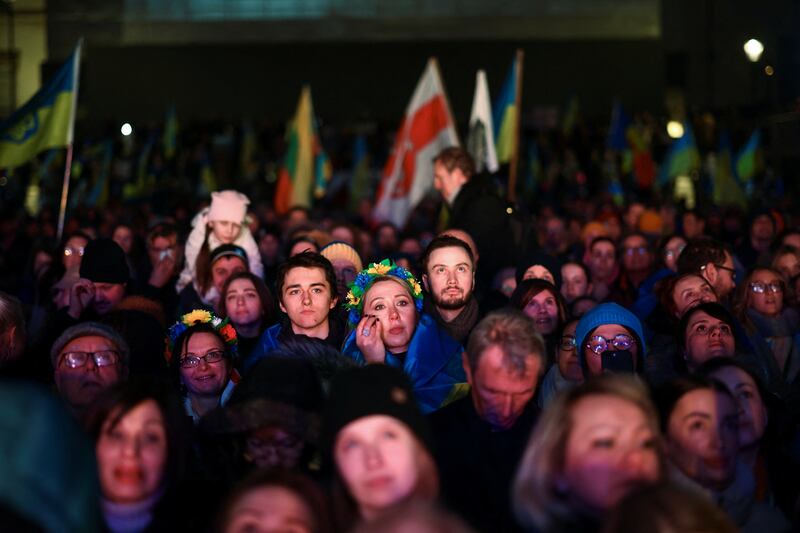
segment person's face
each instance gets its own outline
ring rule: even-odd
[[[385,251],[393,251],[397,246],[397,234],[393,227],[383,225],[385,226],[380,227],[377,234],[377,245],[380,250]]]
[[[400,252],[408,254],[413,257],[418,258],[421,256],[423,250],[420,243],[418,239],[414,238],[406,238],[400,243],[399,248]]]
[[[423,279],[429,290],[436,306],[446,309],[458,309],[465,306],[472,294],[475,280],[475,275],[472,263],[466,251],[459,247],[452,246],[437,249],[432,252],[429,258],[427,271]]]
[[[281,310],[286,313],[296,330],[311,330],[320,326],[327,321],[330,310],[337,304],[329,283],[322,268],[295,267],[288,271],[285,278],[282,293]]]
[[[543,335],[551,334],[559,325],[559,310],[556,296],[548,290],[542,290],[531,298],[527,305],[523,308],[523,312],[534,321],[536,331]]]
[[[787,282],[795,276],[800,274],[800,260],[796,254],[792,253],[785,253],[776,257],[774,264],[774,268],[779,271]]]
[[[434,163],[434,188],[441,194],[444,199],[450,199],[452,195],[467,179],[459,168],[455,167],[452,171],[448,171],[445,165],[438,161]]]
[[[250,325],[260,323],[262,316],[262,308],[259,295],[252,281],[248,279],[242,278],[232,281],[229,285],[225,300],[226,311],[234,325]]]
[[[379,512],[401,502],[411,496],[418,482],[420,475],[420,456],[423,452],[412,433],[406,425],[394,418],[384,415],[370,415],[351,422],[338,432],[334,448],[334,456],[337,467],[351,495],[356,502],[363,515]]]
[[[759,215],[753,222],[751,228],[751,235],[754,239],[770,241],[774,236],[774,226],[771,218],[767,215]]]
[[[692,239],[701,236],[705,229],[705,222],[701,219],[697,217],[692,213],[685,213],[682,219],[683,233],[686,239]]]
[[[259,468],[273,468],[277,467],[291,469],[296,467],[302,454],[305,444],[302,438],[277,425],[270,425],[256,430],[249,434],[245,443],[245,457]]]
[[[206,359],[201,359],[197,366],[188,368],[180,367],[181,381],[186,388],[190,396],[219,397],[228,382],[230,374],[229,361],[224,357],[220,360],[209,364]],[[222,340],[214,334],[207,332],[198,332],[191,336],[180,356],[181,360],[190,355],[201,357],[213,352],[225,352],[225,348]]]
[[[119,352],[117,348],[110,340],[100,336],[91,335],[77,338],[67,343],[61,351],[57,360],[54,375],[55,383],[60,394],[71,407],[82,408],[93,404],[98,397],[106,390],[120,381],[122,372],[122,366],[117,352],[117,363],[105,366],[98,366],[92,356],[87,357],[86,365],[72,369],[66,364],[65,355],[70,352],[98,352],[111,350]]]
[[[134,503],[142,501],[156,493],[161,487],[167,459],[167,434],[162,413],[155,401],[148,399],[136,406],[121,418],[113,428],[110,423],[116,417],[113,410],[103,424],[96,446],[99,479],[104,497],[114,503]]]
[[[734,357],[735,343],[730,325],[702,311],[694,312],[689,320],[685,331],[686,345],[686,363],[691,368],[695,368],[704,362],[715,357]]]
[[[632,235],[623,240],[623,267],[628,271],[638,272],[646,270],[650,268],[652,261],[652,256],[650,252],[649,245],[644,237],[637,235]]]
[[[594,278],[602,280],[610,278],[613,274],[616,262],[615,247],[609,241],[601,241],[596,243],[591,249],[587,265]]]
[[[356,246],[355,237],[352,231],[348,227],[344,226],[337,226],[331,230],[331,236],[334,241],[339,241],[347,243],[351,246]]]
[[[153,238],[148,247],[148,255],[151,265],[156,265],[161,259],[162,254],[169,254],[173,259],[177,259],[176,240],[175,238],[169,238],[161,236],[157,236]]]
[[[724,383],[735,399],[739,410],[738,432],[740,449],[750,448],[758,444],[764,434],[768,420],[767,410],[755,381],[748,373],[734,366],[725,366],[712,373],[713,377]]]
[[[214,287],[220,292],[224,284],[231,275],[241,272],[247,272],[248,266],[239,256],[222,256],[215,261],[212,266],[212,282]]]
[[[208,223],[215,237],[219,240],[221,244],[230,244],[235,241],[241,232],[242,226],[240,222],[226,221],[212,221]]]
[[[38,280],[45,271],[49,268],[53,261],[53,257],[46,252],[42,251],[38,251],[34,257],[34,261],[32,266],[34,277]]]
[[[785,236],[782,240],[781,244],[788,245],[800,250],[800,233],[790,233]]]
[[[347,294],[349,284],[353,283],[358,273],[355,266],[351,261],[344,259],[334,259],[332,263],[336,275],[338,295],[343,296]]]
[[[725,260],[721,268],[715,267],[716,273],[716,277],[713,282],[710,282],[712,285],[719,298],[723,298],[729,294],[735,287],[735,273],[733,260],[729,253],[725,252]]]
[[[527,269],[523,275],[523,280],[530,279],[542,279],[547,281],[554,285],[555,285],[555,280],[552,274],[546,267],[537,264],[532,266]]]
[[[560,373],[565,379],[575,382],[583,382],[583,374],[577,354],[577,349],[575,337],[575,333],[578,321],[574,321],[566,326],[560,340],[556,358],[556,362]]]
[[[672,296],[675,307],[675,313],[678,318],[682,317],[687,310],[701,303],[712,302],[716,302],[717,298],[712,288],[703,277],[694,275],[690,276],[686,276],[676,283],[673,289]]]
[[[668,242],[664,248],[664,260],[665,266],[674,272],[677,272],[677,260],[686,245],[686,240],[681,237],[673,237]]]
[[[611,341],[615,339],[618,335],[627,335],[633,339],[633,343],[628,350],[632,354],[634,365],[634,369],[637,370],[636,365],[639,347],[633,335],[623,326],[616,324],[606,324],[600,326],[588,335],[586,342],[588,343],[595,336],[599,336]],[[602,352],[598,355],[585,345],[580,347],[584,352],[586,365],[589,375],[593,376],[597,376],[603,373],[602,362]],[[613,351],[619,350],[607,341],[607,351]]]
[[[399,281],[387,280],[373,284],[365,296],[364,314],[376,316],[381,325],[382,339],[385,347],[392,353],[401,353],[407,351],[416,328],[417,311],[412,297],[406,288]]]
[[[463,363],[471,391],[474,406],[479,416],[496,430],[507,430],[511,428],[522,413],[535,394],[538,380],[542,365],[542,354],[531,354],[525,357],[525,366],[522,372],[518,372],[505,361],[506,357],[502,349],[496,345],[490,345],[482,354],[474,373],[465,354]]]
[[[74,267],[76,268],[80,266],[82,257],[84,253],[85,248],[88,244],[88,240],[82,237],[74,236],[68,239],[62,251],[62,261],[65,268],[67,270]]]
[[[94,298],[92,305],[95,311],[101,315],[105,314],[112,310],[125,296],[126,291],[125,284],[112,283],[94,282]]]
[[[658,447],[658,437],[653,430],[653,425],[639,407],[618,397],[607,395],[596,395],[581,399],[572,407],[570,415],[571,429],[566,443],[563,472],[555,480],[556,486],[573,495],[586,507],[602,512],[608,510],[618,503],[623,497],[643,483],[654,483],[661,477]]]
[[[280,241],[276,236],[270,233],[267,233],[262,236],[259,243],[259,248],[262,255],[266,258],[273,260],[277,257],[280,251]]]
[[[579,265],[567,263],[561,269],[562,279],[561,292],[567,302],[571,302],[577,298],[588,294],[589,290],[589,282],[583,269]]]
[[[112,238],[123,250],[126,255],[130,254],[133,244],[134,236],[132,230],[126,226],[118,226],[113,233]]]
[[[721,394],[710,389],[698,389],[685,394],[676,404],[669,418],[667,428],[667,452],[670,459],[683,473],[704,487],[717,490],[727,487],[734,480],[738,445],[738,408],[728,394]]]
[[[750,300],[750,306],[756,311],[764,315],[771,317],[779,315],[783,309],[783,285],[778,275],[766,270],[756,270],[750,278],[749,296]],[[755,292],[753,285],[763,287],[763,292]],[[774,288],[779,288],[780,290],[774,292]]]
[[[239,498],[233,506],[230,512],[230,519],[224,529],[224,533],[250,533],[254,532],[273,533],[312,533],[316,528],[312,511],[302,499],[289,489],[279,486],[265,486],[252,489]]]

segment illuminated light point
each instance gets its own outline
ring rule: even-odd
[[[748,58],[752,62],[757,62],[761,56],[764,51],[764,47],[762,43],[756,39],[749,39],[743,46],[744,51]]]
[[[764,69],[764,73],[768,76],[772,76],[774,73],[774,68],[770,65],[766,65]]]
[[[511,214],[513,213],[513,209],[510,207],[509,206],[506,210],[507,214]]]
[[[131,124],[126,122],[121,127],[120,131],[122,135],[127,137],[131,135],[133,131]]]
[[[684,134],[684,129],[683,125],[679,122],[674,120],[667,123],[667,132],[670,138],[677,139],[681,138]]]

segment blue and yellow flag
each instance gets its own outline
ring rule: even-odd
[[[43,150],[68,146],[72,141],[77,97],[79,65],[81,45],[79,43],[74,52],[49,83],[43,87],[25,104],[0,124],[0,168],[21,166]]]
[[[518,59],[515,57],[498,99],[493,107],[492,118],[497,159],[498,163],[508,163],[517,149],[515,133],[518,113],[516,92],[518,85],[517,81],[518,71]]]
[[[700,165],[700,159],[694,135],[690,125],[687,121],[684,125],[684,134],[672,144],[663,162],[659,173],[658,180],[659,186],[664,186],[677,176],[687,176],[693,171],[699,169]]]
[[[761,140],[761,132],[757,129],[752,134],[745,145],[739,153],[736,159],[735,171],[736,176],[740,183],[747,185],[762,169],[763,165],[763,161],[760,144]]]

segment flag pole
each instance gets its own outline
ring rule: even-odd
[[[522,73],[523,69],[524,51],[518,48],[516,52],[515,73],[515,80],[516,84],[515,91],[515,105],[516,113],[512,145],[513,151],[510,163],[507,196],[508,201],[513,203],[516,198],[516,185],[519,162],[519,157],[521,110]]]
[[[77,99],[79,84],[79,78],[80,60],[83,42],[83,38],[80,38],[76,47],[74,54],[73,83],[72,105],[70,113],[69,128],[67,139],[68,139],[65,167],[58,221],[57,232],[57,240],[60,241],[63,235],[71,170],[73,156],[74,134],[74,128],[77,105]]]

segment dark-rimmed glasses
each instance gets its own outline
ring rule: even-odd
[[[179,361],[182,368],[194,368],[200,365],[201,361],[204,361],[208,364],[213,364],[222,360],[225,356],[225,352],[220,350],[213,350],[202,356],[189,353]]]
[[[65,366],[70,369],[77,369],[85,366],[91,357],[97,367],[103,367],[113,365],[118,362],[119,354],[118,350],[101,350],[96,352],[76,351],[72,351],[63,353],[60,360],[60,365]]]

